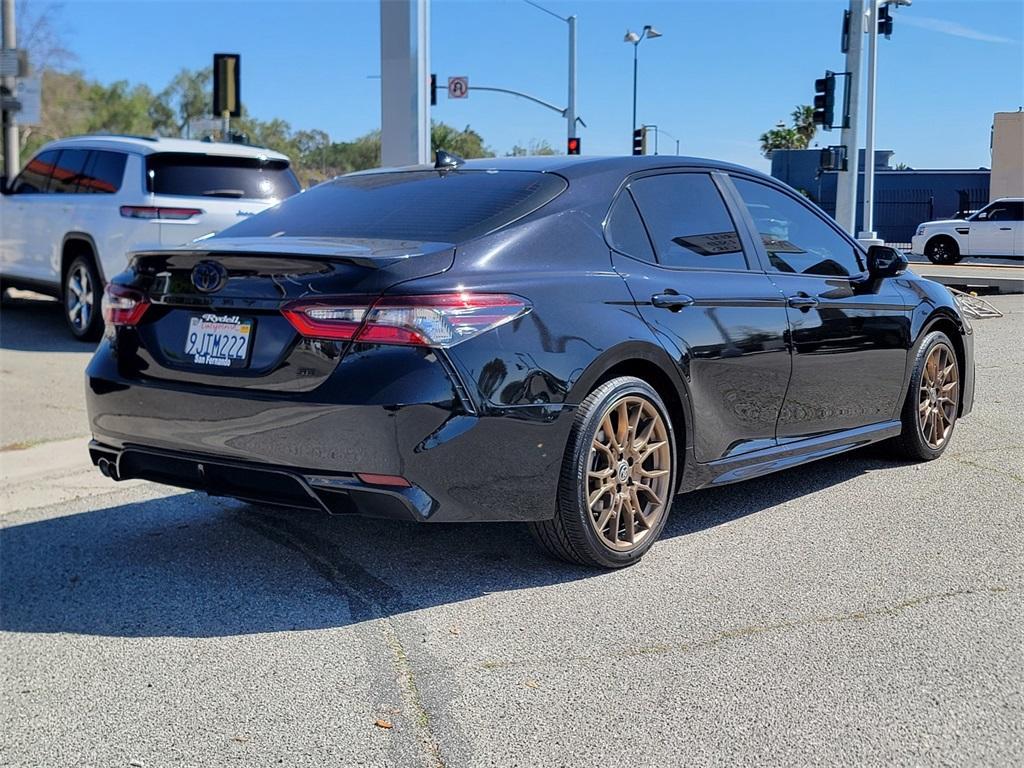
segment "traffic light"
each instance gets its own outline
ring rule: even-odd
[[[893,18],[887,3],[879,8],[878,23],[878,34],[883,35],[889,40],[893,31]]]
[[[579,155],[581,148],[581,140],[577,137],[569,137],[567,141],[567,155]]]
[[[642,127],[634,129],[633,134],[633,142],[632,155],[646,155],[646,129]]]
[[[437,74],[430,74],[430,106],[436,106],[437,102]]]
[[[830,131],[834,124],[835,78],[835,73],[827,71],[825,77],[816,79],[815,88],[813,122],[821,126]]]

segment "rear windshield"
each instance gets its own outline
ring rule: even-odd
[[[283,199],[296,193],[300,187],[286,160],[179,153],[160,153],[149,155],[146,160],[147,189],[155,194],[197,197],[212,197],[258,199]]]
[[[317,186],[267,211],[223,231],[222,237],[316,237],[371,238],[457,243],[485,234],[539,208],[551,200],[568,186],[560,176],[537,172],[491,171],[423,171],[379,173],[341,177]]]

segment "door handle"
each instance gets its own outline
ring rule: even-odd
[[[798,294],[787,298],[787,302],[788,306],[806,311],[818,306],[819,302],[817,298],[803,294]]]
[[[1011,227],[999,227],[1000,231],[1007,231],[1011,230]]]
[[[651,302],[654,307],[669,309],[673,311],[677,311],[685,307],[693,305],[696,301],[690,296],[681,294],[665,292],[651,296]]]

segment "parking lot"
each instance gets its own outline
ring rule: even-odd
[[[0,461],[2,473],[0,644],[4,765],[156,766],[210,764],[469,766],[754,764],[1024,764],[1024,599],[1024,411],[1022,407],[1024,298],[992,297],[1004,318],[975,321],[978,379],[975,412],[958,426],[949,452],[927,466],[895,463],[876,447],[738,485],[702,491],[679,499],[661,542],[635,567],[611,573],[570,567],[541,557],[524,528],[506,524],[429,526],[256,509],[242,503],[140,483],[115,485],[87,466],[82,374],[90,352],[65,334],[58,305],[26,299],[5,303],[0,324]]]

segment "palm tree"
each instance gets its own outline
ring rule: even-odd
[[[805,149],[809,147],[815,136],[817,131],[817,126],[813,121],[814,110],[812,106],[808,105],[797,105],[791,114],[793,122],[793,127],[802,142],[802,146],[796,148]]]

